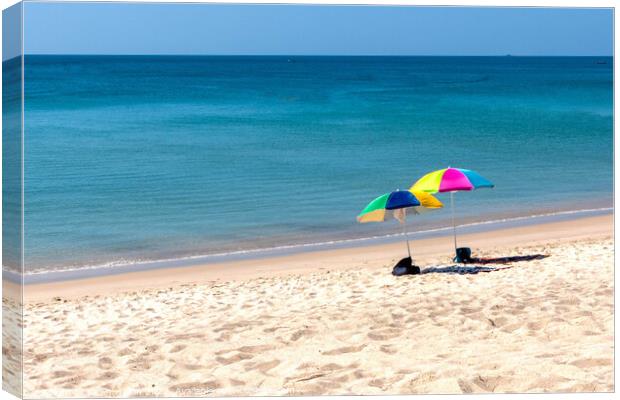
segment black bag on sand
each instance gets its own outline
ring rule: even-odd
[[[399,261],[393,268],[392,273],[395,276],[400,276],[410,274],[420,274],[420,269],[418,266],[412,265],[412,260],[410,256]]]
[[[469,263],[473,261],[471,257],[471,249],[467,247],[456,248],[456,255],[453,260],[453,261],[457,263]]]

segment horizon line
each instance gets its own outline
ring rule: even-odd
[[[187,56],[206,57],[210,56],[215,57],[613,57],[613,54],[584,54],[580,55],[574,54],[547,55],[543,54],[513,54],[509,53],[497,54],[473,54],[469,55],[459,54],[397,54],[393,55],[387,54],[352,54],[348,55],[330,54],[234,54],[202,54],[180,53],[84,53],[28,53],[18,55],[12,58],[24,56]]]

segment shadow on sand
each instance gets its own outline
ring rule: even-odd
[[[537,254],[532,255],[491,258],[473,258],[466,264],[446,266],[444,267],[432,267],[423,269],[419,274],[437,273],[460,274],[477,274],[481,272],[489,272],[513,268],[513,266],[488,267],[471,264],[508,264],[516,262],[539,260],[549,257],[549,255]]]
[[[532,254],[534,255],[514,256],[507,257],[487,258],[473,258],[468,261],[467,264],[505,264],[509,263],[526,261],[539,260],[549,257],[549,255],[539,254]]]
[[[501,267],[499,268],[491,267],[471,266],[451,265],[453,266],[437,267],[432,267],[423,269],[419,274],[437,273],[460,274],[476,274],[482,272],[489,272],[496,271],[502,269],[507,269],[512,267]]]

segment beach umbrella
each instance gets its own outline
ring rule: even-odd
[[[406,216],[408,211],[412,214],[419,214],[428,210],[441,208],[444,205],[437,199],[429,193],[423,192],[402,191],[398,190],[378,197],[369,203],[357,217],[358,222],[362,223],[373,222],[382,222],[392,219],[396,219],[401,223],[406,240],[409,257],[411,257],[409,242],[406,234],[405,225]]]
[[[454,213],[454,192],[459,191],[470,191],[482,188],[493,188],[494,184],[474,171],[465,169],[448,167],[447,168],[431,172],[425,175],[412,185],[410,191],[419,191],[429,193],[439,193],[450,192],[455,253],[457,250],[456,229]]]

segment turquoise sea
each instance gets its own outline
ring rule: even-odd
[[[258,249],[304,249],[304,245],[397,234],[397,223],[357,225],[355,216],[374,197],[397,188],[406,189],[426,172],[449,166],[473,169],[497,184],[495,189],[455,194],[457,217],[461,224],[570,211],[611,209],[613,192],[613,58],[607,57],[340,57],[26,56],[24,98],[24,255],[26,273],[102,267],[116,271],[136,263],[159,260],[172,263],[209,255],[249,254]],[[448,208],[408,220],[409,231],[428,231],[450,225]],[[449,207],[449,196],[439,196]]]

